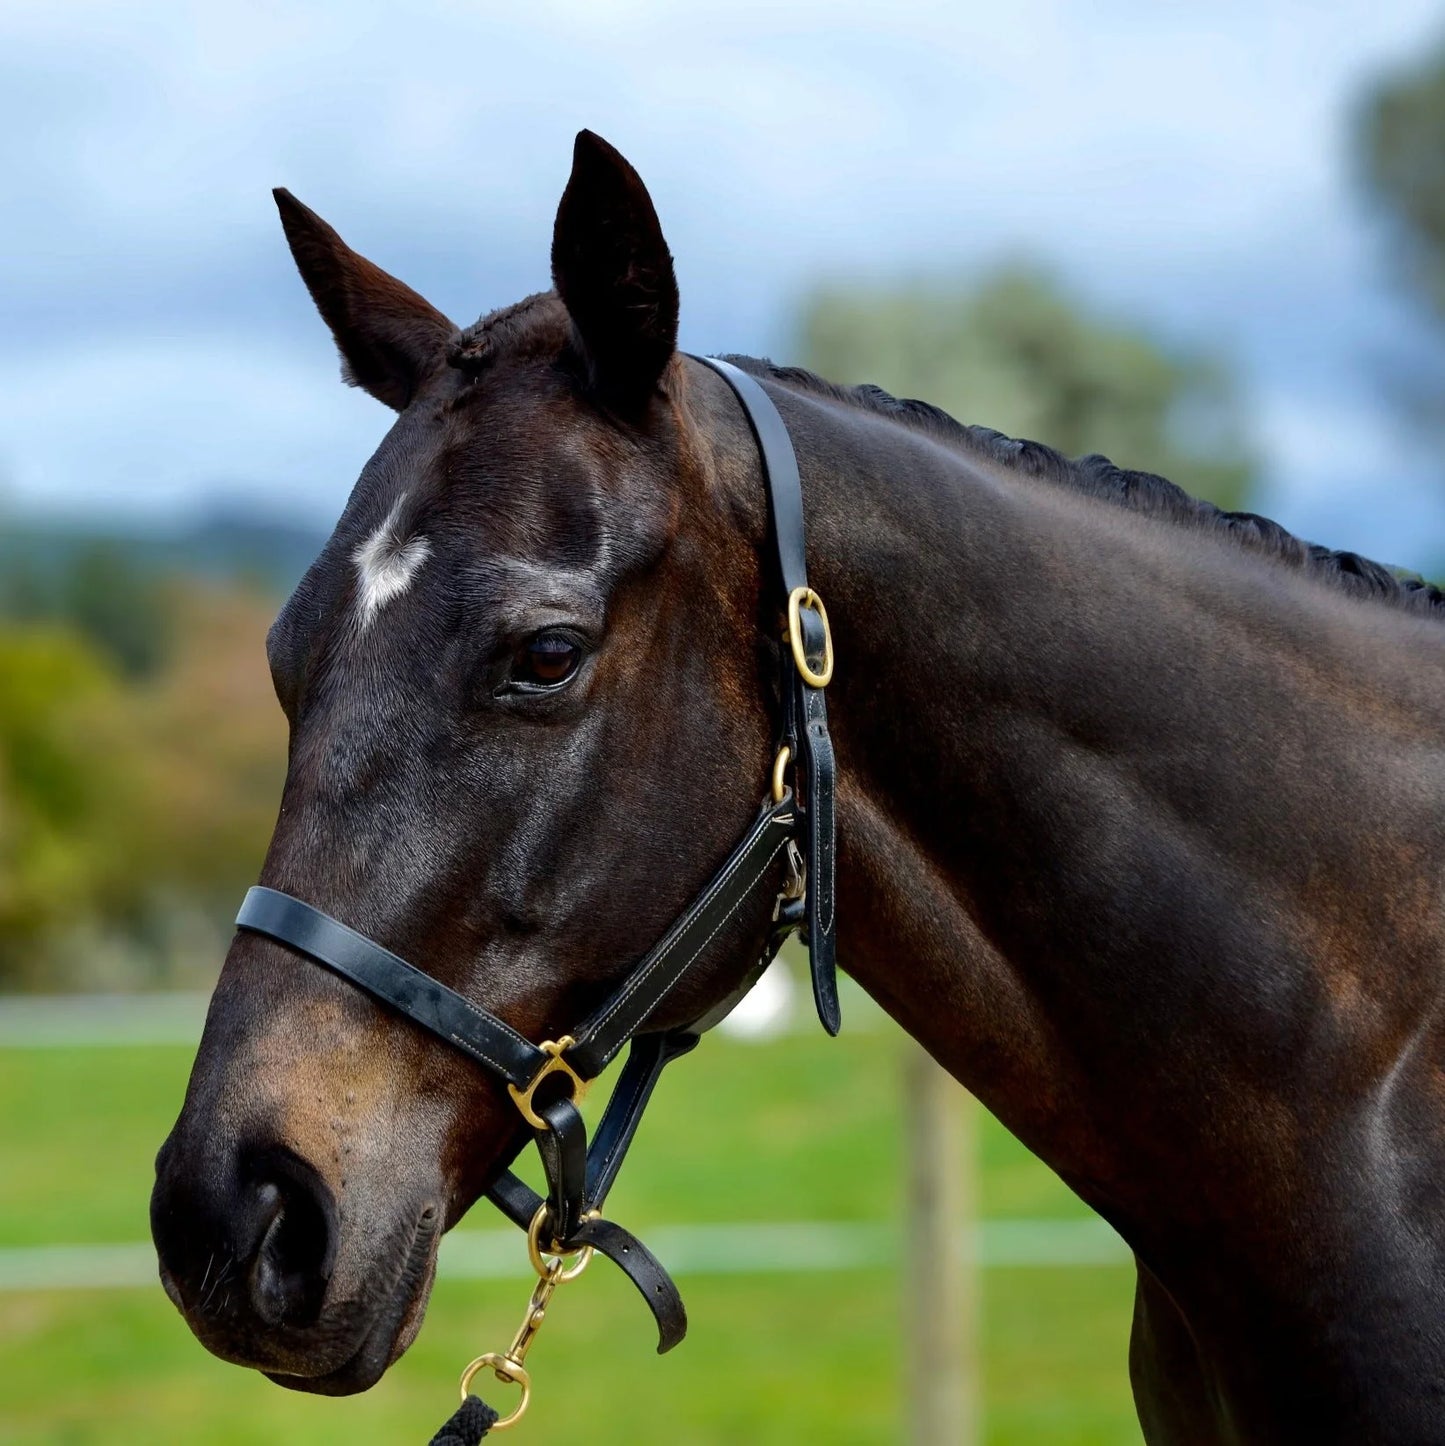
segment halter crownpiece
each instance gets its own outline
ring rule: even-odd
[[[462,1443],[516,1423],[529,1402],[531,1381],[523,1362],[554,1290],[580,1272],[594,1251],[608,1256],[631,1278],[655,1314],[662,1353],[684,1337],[687,1319],[680,1296],[664,1268],[635,1237],[600,1214],[661,1071],[732,1010],[796,929],[806,936],[816,1009],[830,1036],[841,1024],[835,972],[835,763],[823,690],[833,675],[834,655],[826,609],[807,583],[802,494],[796,455],[777,407],[756,379],[724,360],[694,357],[725,380],[743,408],[758,445],[787,624],[782,659],[782,718],[769,795],[749,828],[708,883],[602,1005],[571,1034],[535,1045],[501,1019],[371,940],[292,895],[258,885],[247,892],[236,927],[269,937],[339,974],[498,1075],[533,1132],[548,1184],[545,1200],[508,1170],[488,1190],[488,1199],[528,1233],[529,1253],[540,1280],[509,1351],[479,1356],[462,1376],[463,1407],[435,1440]],[[638,1032],[684,982],[710,942],[773,877],[780,856],[789,864],[784,888],[774,896],[773,927],[761,954],[733,995],[682,1029]],[[589,1148],[578,1105],[589,1084],[630,1041],[630,1053]],[[484,1368],[523,1391],[513,1414],[501,1419],[468,1392],[472,1377]],[[786,785],[790,765],[801,789]]]

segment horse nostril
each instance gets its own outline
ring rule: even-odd
[[[293,1169],[277,1171],[280,1178],[263,1180],[256,1188],[255,1202],[260,1225],[260,1238],[248,1272],[252,1305],[258,1317],[267,1324],[310,1324],[318,1317],[334,1260],[336,1241],[334,1208],[325,1186],[308,1171]]]

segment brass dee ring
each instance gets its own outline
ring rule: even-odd
[[[572,1103],[580,1104],[584,1098],[591,1082],[582,1078],[564,1057],[564,1051],[576,1043],[571,1035],[565,1035],[559,1040],[545,1042],[538,1046],[540,1052],[548,1057],[524,1089],[519,1089],[509,1081],[506,1086],[509,1094],[523,1116],[534,1129],[548,1129],[547,1121],[538,1115],[533,1105],[533,1097],[539,1085],[552,1074],[561,1073],[566,1076],[570,1087]]]
[[[788,628],[787,633],[796,667],[803,678],[811,687],[822,689],[831,681],[834,669],[834,653],[828,616],[821,597],[809,587],[800,587],[793,590],[788,599]],[[802,643],[800,613],[803,606],[817,612],[824,628],[824,659],[821,672],[814,672],[807,658]]]
[[[785,744],[780,749],[777,755],[773,766],[771,784],[772,799],[775,804],[781,804],[785,793],[785,773],[792,757],[790,747]]]
[[[594,1253],[594,1247],[587,1245],[569,1250],[560,1248],[554,1239],[551,1243],[551,1252],[557,1259],[550,1263],[545,1258],[540,1242],[540,1230],[549,1210],[545,1201],[536,1211],[529,1225],[527,1235],[528,1256],[534,1270],[541,1279],[552,1277],[556,1284],[566,1283],[579,1277],[590,1263]],[[565,1269],[559,1269],[561,1259],[572,1254],[578,1254],[576,1262]],[[594,1218],[597,1212],[589,1212],[584,1218]]]
[[[502,1431],[516,1424],[527,1409],[530,1401],[531,1385],[529,1373],[521,1364],[499,1353],[489,1352],[478,1357],[467,1366],[460,1379],[460,1397],[464,1403],[469,1395],[472,1380],[483,1368],[490,1368],[498,1380],[504,1384],[515,1384],[521,1387],[521,1397],[513,1411],[493,1424],[490,1431]]]

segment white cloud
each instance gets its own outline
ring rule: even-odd
[[[360,392],[341,386],[326,343],[307,354],[218,346],[212,338],[198,337],[140,346],[118,343],[77,354],[62,354],[40,368],[12,360],[0,368],[6,420],[0,475],[19,498],[80,516],[104,508],[155,515],[189,507],[204,493],[255,496],[286,512],[307,512],[318,519],[337,516],[362,465],[390,425],[391,413]]]
[[[1153,4],[1135,0],[1025,0],[989,7],[921,0],[884,6],[824,1],[553,0],[521,9],[467,0],[209,6],[194,0],[12,0],[0,13],[0,171],[10,200],[0,294],[0,460],[24,499],[61,506],[158,504],[216,484],[339,497],[386,419],[340,388],[281,245],[266,189],[282,182],[325,213],[351,240],[463,320],[545,283],[548,233],[575,129],[588,124],[621,145],[655,194],[685,285],[684,341],[702,349],[782,350],[790,299],[820,270],[888,274],[925,265],[965,266],[1009,248],[1052,258],[1086,291],[1171,330],[1234,348],[1266,400],[1265,441],[1273,474],[1301,478],[1319,461],[1315,430],[1280,423],[1279,395],[1308,396],[1317,416],[1345,396],[1389,454],[1389,432],[1361,370],[1375,260],[1350,197],[1344,152],[1348,104],[1364,77],[1432,33],[1434,0]]]

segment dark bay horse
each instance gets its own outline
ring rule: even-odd
[[[813,580],[831,612],[839,664],[829,692],[838,757],[839,956],[854,978],[1127,1239],[1139,1262],[1130,1374],[1149,1442],[1445,1442],[1445,958],[1445,638],[1440,597],[1357,557],[1311,549],[1261,518],[1221,513],[1158,479],[959,425],[925,406],[740,359],[776,401],[801,460]],[[269,660],[291,731],[289,772],[262,879],[348,921],[541,1041],[583,1015],[696,892],[756,809],[775,736],[777,605],[763,578],[767,523],[756,445],[720,377],[675,350],[679,300],[669,253],[641,180],[610,146],[583,132],[556,222],[550,291],[460,329],[279,192],[289,244],[354,382],[399,412],[324,550],[271,630]],[[494,1078],[334,976],[255,934],[239,934],[226,959],[180,1118],[159,1156],[152,1216],[166,1290],[209,1349],[299,1389],[342,1394],[371,1386],[418,1332],[441,1236],[485,1190],[525,1129]],[[756,910],[713,941],[685,1007],[696,1013],[735,987],[769,922]]]

